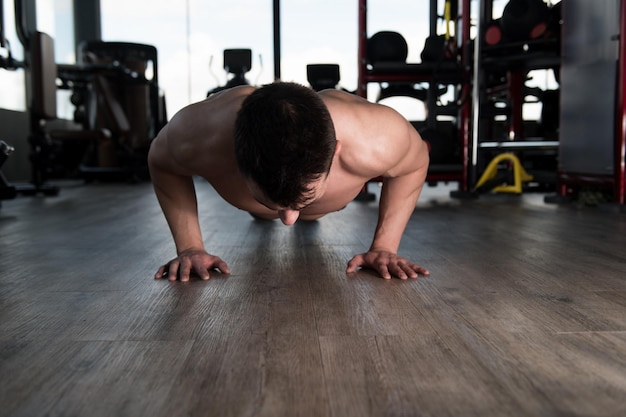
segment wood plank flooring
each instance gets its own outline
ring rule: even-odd
[[[226,205],[205,182],[197,181],[201,218],[207,248],[230,263],[231,276],[217,275],[207,282],[173,283],[151,279],[158,266],[173,257],[173,243],[149,184],[96,184],[64,183],[59,197],[25,197],[3,202],[0,208],[0,416],[153,416],[309,416],[313,417],[416,416],[540,416],[621,417],[626,415],[626,215],[596,208],[544,205],[541,195],[487,196],[475,201],[450,200],[446,187],[426,188],[404,235],[400,253],[431,270],[431,277],[407,281],[379,279],[369,271],[345,275],[346,261],[369,246],[377,217],[377,203],[351,203],[343,210],[316,221],[287,227],[277,222],[254,221],[248,214]]]

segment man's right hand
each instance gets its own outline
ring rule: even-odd
[[[154,279],[161,279],[166,277],[170,281],[175,281],[178,279],[183,282],[189,281],[191,273],[194,272],[202,279],[207,281],[210,277],[210,271],[216,269],[225,274],[230,274],[230,270],[227,264],[221,258],[208,254],[204,249],[188,249],[181,252],[178,256],[159,268]]]

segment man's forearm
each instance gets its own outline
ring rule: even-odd
[[[192,177],[174,175],[162,172],[156,172],[152,174],[155,193],[166,219],[173,237],[176,246],[177,254],[189,248],[204,248],[201,231],[199,224],[197,206],[197,201]]]
[[[379,215],[375,233],[370,250],[383,250],[396,253],[399,247],[401,239],[409,219],[414,210],[423,186],[426,175],[427,168],[407,176],[392,178],[384,178],[379,205]]]

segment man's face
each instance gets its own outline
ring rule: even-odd
[[[271,210],[276,211],[283,224],[288,225],[293,225],[299,217],[301,211],[321,198],[324,194],[327,188],[327,175],[326,175],[310,184],[311,191],[303,203],[296,207],[283,207],[269,200],[265,194],[252,180],[248,179],[246,181],[253,197],[260,203]]]

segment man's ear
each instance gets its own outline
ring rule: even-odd
[[[337,156],[339,154],[342,144],[342,142],[338,140],[336,140],[336,144],[334,154],[334,156]]]

